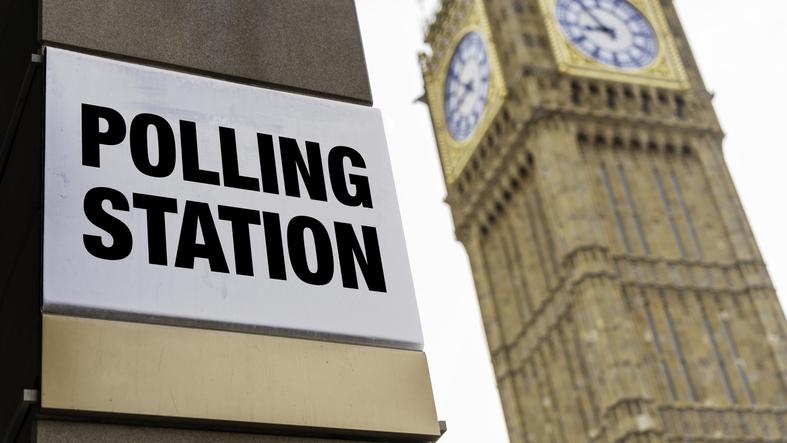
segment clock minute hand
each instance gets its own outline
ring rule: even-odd
[[[460,99],[459,100],[459,106],[457,107],[462,107],[467,99],[472,93],[474,89],[473,87],[472,80],[471,82],[465,83],[460,83],[464,86],[465,90],[465,93],[461,95]]]
[[[456,74],[451,73],[447,74],[459,85],[458,90],[455,95],[457,102],[457,107],[460,107],[463,102],[465,98],[472,90],[472,85],[468,83],[463,82]]]
[[[578,2],[583,10],[584,10],[599,27],[591,28],[587,26],[583,27],[587,30],[596,31],[596,30],[604,32],[611,36],[614,40],[615,36],[615,31],[611,28],[607,26],[586,6],[582,0],[579,0]]]

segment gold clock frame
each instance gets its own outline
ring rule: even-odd
[[[465,23],[453,36],[442,57],[434,74],[427,76],[427,94],[433,118],[433,123],[438,144],[446,184],[452,184],[459,176],[503,104],[507,93],[504,79],[482,0],[474,0],[464,17]],[[464,141],[456,141],[448,131],[444,105],[444,91],[449,63],[459,43],[464,36],[473,31],[478,32],[482,37],[487,47],[490,80],[486,107],[481,118],[472,134]]]
[[[556,19],[556,7],[558,0],[538,0],[545,19],[550,42],[559,70],[566,74],[593,78],[603,80],[621,81],[649,86],[679,90],[687,89],[689,85],[687,74],[679,56],[674,39],[670,31],[665,15],[657,0],[628,0],[629,3],[641,13],[653,27],[659,42],[659,52],[651,64],[639,70],[625,70],[609,66],[594,60],[579,51],[564,35]]]

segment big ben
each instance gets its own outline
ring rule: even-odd
[[[511,441],[532,443],[617,442],[746,442],[787,441],[787,323],[721,152],[724,135],[671,0],[445,0],[425,38],[431,50],[420,58],[456,234],[467,251]]]

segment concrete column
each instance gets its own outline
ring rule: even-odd
[[[149,443],[162,442],[195,443],[207,442],[216,443],[341,443],[350,441],[319,438],[310,438],[242,433],[233,433],[199,430],[167,428],[144,426],[134,426],[93,423],[69,422],[46,420],[40,420],[37,426],[36,437],[38,443]]]
[[[152,405],[127,387],[142,382],[120,369],[86,375],[86,371],[74,371],[95,388],[101,381],[116,380],[122,388],[107,395],[108,401],[129,406],[123,415],[117,409],[86,406],[69,412],[46,410],[40,415],[37,406],[23,400],[24,389],[51,399],[51,393],[42,388],[41,237],[43,74],[42,54],[45,47],[59,47],[79,52],[208,77],[370,106],[372,99],[354,0],[242,0],[220,1],[184,0],[42,0],[5,2],[0,7],[0,50],[4,55],[4,68],[0,75],[0,209],[13,211],[13,217],[0,216],[0,360],[13,363],[0,365],[0,441],[79,442],[219,442],[328,443],[368,437],[384,429],[368,429],[353,424],[365,408],[361,401],[347,402],[357,409],[335,427],[327,430],[316,425],[304,431],[302,422],[269,425],[263,420],[247,420],[264,407],[276,408],[278,400],[255,393],[251,408],[223,399],[204,388],[205,410],[220,400],[241,410],[224,422],[217,419],[198,420],[201,405],[192,403],[191,415],[180,417],[153,409],[154,419],[136,414]],[[386,420],[400,412],[412,412],[412,391],[399,389],[404,397],[373,400],[356,384],[341,392],[361,396],[363,401],[390,406],[395,413],[382,415]],[[355,373],[337,378],[352,384],[362,372],[375,387],[390,388],[375,370],[353,367],[346,348],[334,353]],[[391,368],[402,385],[426,393],[428,388],[414,386],[415,379],[429,380],[424,357],[422,369],[410,371]],[[305,388],[294,378],[279,383],[261,365],[244,367],[286,389]],[[384,437],[405,441],[434,440],[436,433],[401,435],[393,431]],[[307,404],[297,411],[312,419],[321,413]],[[326,368],[314,365],[316,388]],[[261,351],[254,355],[275,362],[275,355]],[[101,413],[100,425],[95,414],[82,414],[83,409]],[[413,352],[406,357],[423,358],[423,353]],[[185,379],[185,370],[172,380]],[[374,348],[356,348],[363,353]],[[379,350],[387,355],[397,350]],[[89,359],[77,358],[77,365]],[[68,396],[79,397],[80,391]]]
[[[40,40],[44,44],[61,46],[190,71],[285,89],[367,104],[371,104],[372,100],[355,6],[352,0],[275,0],[271,1],[239,0],[225,1],[175,0],[41,0]]]

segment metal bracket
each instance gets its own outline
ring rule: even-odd
[[[29,405],[32,404],[38,404],[40,400],[40,394],[38,390],[34,389],[23,389],[23,398],[22,402]]]

